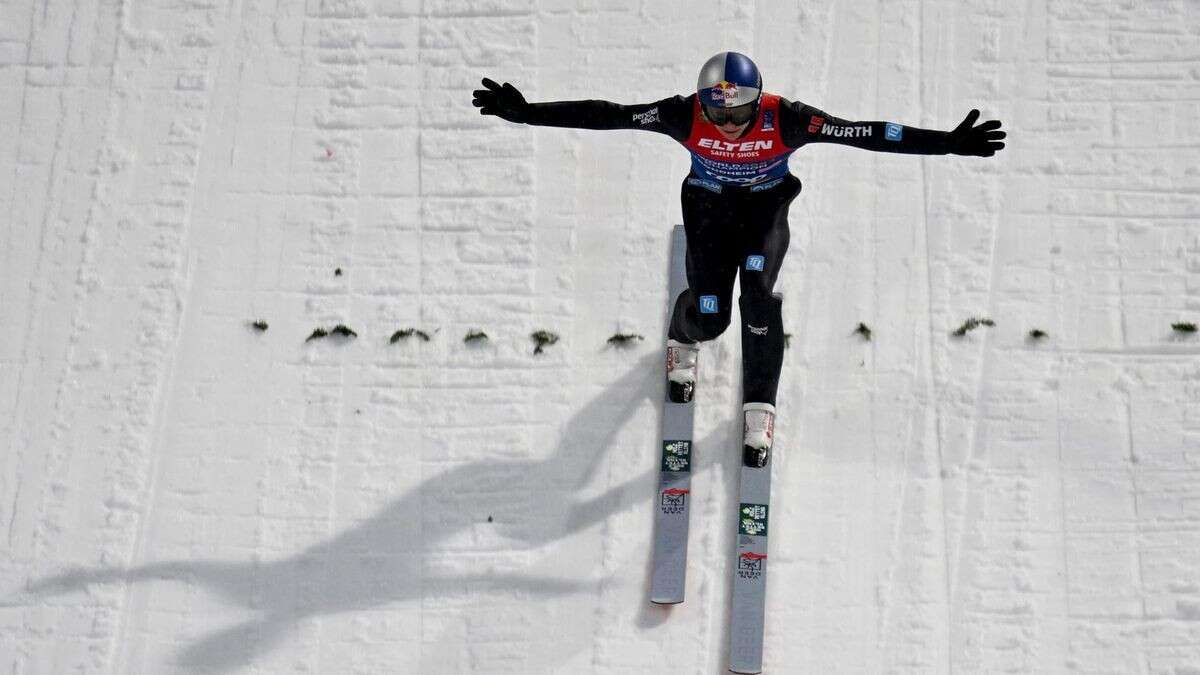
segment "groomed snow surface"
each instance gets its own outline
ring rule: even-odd
[[[16,673],[718,673],[725,668],[740,428],[740,343],[733,329],[702,351],[687,602],[666,610],[646,602],[658,455],[668,245],[688,156],[665,135],[528,128],[477,115],[469,94],[483,76],[514,82],[532,100],[596,98],[637,103],[689,91],[709,54],[734,48],[757,59],[769,90],[846,117],[949,130],[974,106],[1006,123],[1009,147],[993,159],[883,155],[827,144],[801,149],[790,164],[806,188],[791,210],[792,247],[780,281],[790,342],[780,393],[764,667],[767,673],[1200,673],[1200,342],[1170,324],[1200,320],[1200,5],[1194,2],[990,1],[719,3],[415,0],[0,0],[0,670]],[[341,324],[358,334],[305,341],[314,330]],[[959,339],[950,333],[971,316],[995,320]],[[530,334],[540,329],[562,337],[536,356]],[[605,343],[616,332],[645,335],[623,348]]]

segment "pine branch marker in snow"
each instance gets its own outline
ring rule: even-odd
[[[640,341],[644,340],[644,336],[637,334],[631,334],[617,333],[608,339],[606,343],[621,346],[626,346],[635,341]]]
[[[489,340],[489,336],[485,332],[471,329],[463,339],[464,343],[470,344],[471,343],[483,341],[485,342]]]
[[[870,328],[864,323],[860,322],[854,332],[862,336],[865,341],[871,341],[872,337],[872,332]]]
[[[1048,337],[1047,333],[1039,329],[1034,329],[1029,332],[1028,337],[1032,340],[1040,340],[1044,339]]]
[[[357,333],[343,324],[339,324],[332,329],[328,330],[319,327],[315,329],[306,340],[306,342],[327,337],[332,334],[341,337],[354,338],[358,337]]]
[[[792,337],[792,333],[784,333],[785,349],[790,349],[790,341]]]
[[[267,322],[262,320],[258,320],[251,323],[250,325],[257,330],[261,332],[267,331],[269,327]]]
[[[531,338],[537,343],[533,353],[538,354],[542,353],[545,347],[557,343],[559,339],[558,335],[548,331],[540,330],[531,334]]]
[[[1175,332],[1186,334],[1193,334],[1197,332],[1197,326],[1195,323],[1187,322],[1181,323],[1173,323],[1172,328]]]
[[[995,325],[991,319],[987,318],[979,318],[971,317],[962,324],[959,328],[952,332],[952,335],[956,337],[963,337],[969,332],[981,326],[986,326],[991,327]]]
[[[403,339],[407,339],[411,337],[416,336],[424,342],[429,342],[431,339],[430,335],[424,331],[416,328],[406,328],[395,332],[390,339],[390,343],[393,344]]]

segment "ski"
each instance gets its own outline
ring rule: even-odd
[[[675,604],[683,602],[685,589],[689,520],[690,487],[694,412],[694,398],[687,403],[673,403],[665,392],[662,416],[659,490],[656,499],[656,509],[650,601],[657,604]],[[668,319],[676,298],[687,289],[686,270],[686,240],[683,225],[676,225],[672,231],[668,300]]]
[[[765,467],[760,468],[743,465],[740,474],[737,534],[730,621],[730,655],[729,670],[735,673],[754,674],[762,672],[762,657],[766,592],[771,463],[769,458]]]

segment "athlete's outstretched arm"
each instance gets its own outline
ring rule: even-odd
[[[972,110],[956,128],[949,132],[925,129],[881,121],[847,121],[828,114],[816,108],[796,102],[785,105],[786,120],[781,128],[785,143],[792,147],[819,142],[837,143],[875,151],[914,154],[953,154],[990,157],[1006,145],[1001,141],[1006,137],[999,120],[990,120],[978,125],[974,124],[979,116],[979,110]]]
[[[677,96],[652,103],[624,105],[602,100],[591,100],[533,103],[527,102],[522,94],[510,83],[499,84],[485,77],[482,81],[484,89],[474,90],[473,103],[483,115],[494,115],[511,122],[545,126],[599,130],[618,129],[639,129],[663,133],[678,139],[686,139],[690,131],[691,117],[691,106],[683,97]]]

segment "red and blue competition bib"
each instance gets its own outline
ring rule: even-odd
[[[775,187],[788,173],[787,159],[795,149],[785,146],[778,129],[779,96],[764,93],[750,133],[731,141],[725,139],[715,126],[704,117],[698,97],[694,105],[694,118],[690,137],[683,144],[692,156],[692,171],[697,178],[689,178],[689,183],[718,192],[724,187],[747,187],[755,191]]]

